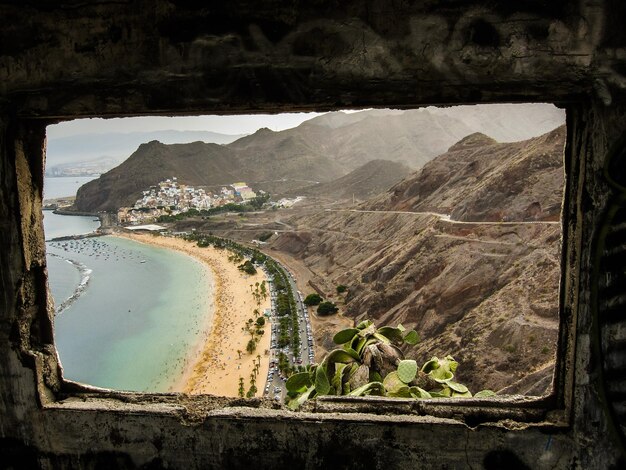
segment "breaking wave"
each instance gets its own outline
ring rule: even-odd
[[[83,293],[88,286],[92,270],[82,263],[74,260],[64,258],[54,253],[49,253],[49,255],[63,260],[71,265],[78,270],[81,277],[80,281],[73,293],[55,308],[55,314],[57,315],[61,313],[74,303]]]

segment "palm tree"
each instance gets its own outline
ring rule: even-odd
[[[239,397],[244,397],[245,389],[244,385],[244,381],[243,377],[240,376],[239,379],[239,386],[238,393]]]
[[[240,359],[241,359],[242,350],[237,350],[239,360]]]

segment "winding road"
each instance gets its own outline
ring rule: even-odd
[[[387,214],[416,215],[438,217],[440,221],[457,224],[472,225],[508,225],[512,226],[519,225],[535,225],[540,224],[544,225],[557,224],[561,224],[561,221],[460,221],[451,219],[450,215],[432,212],[404,211],[389,211],[346,209],[323,209],[327,212],[339,212],[362,213]]]

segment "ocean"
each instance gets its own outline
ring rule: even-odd
[[[205,265],[184,254],[115,237],[106,236],[67,241],[46,241],[49,285],[55,304],[55,342],[62,364],[65,378],[95,386],[120,390],[164,392],[181,376],[187,356],[197,345],[211,319],[206,313],[212,310],[211,273]],[[46,211],[43,216],[46,240],[65,235],[89,233],[97,228],[98,222],[92,217],[62,216]]]
[[[52,199],[71,196],[75,195],[79,187],[92,180],[98,178],[93,176],[77,176],[75,177],[46,177],[44,181],[44,199]]]

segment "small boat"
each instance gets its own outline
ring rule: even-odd
[[[140,263],[146,263],[146,260],[141,260]]]

